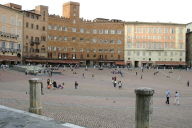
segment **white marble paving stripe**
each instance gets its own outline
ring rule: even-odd
[[[14,112],[23,114],[28,115],[32,117],[33,117],[44,120],[48,121],[53,120],[55,119],[44,116],[31,113],[24,111],[12,108],[0,105],[0,109],[4,109],[9,111],[13,111]]]
[[[64,126],[71,128],[86,128],[84,127],[83,127],[69,123],[65,123],[61,125]]]

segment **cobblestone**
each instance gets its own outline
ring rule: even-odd
[[[188,87],[186,84],[187,80],[191,80],[192,72],[186,71],[175,70],[170,75],[168,70],[161,70],[155,77],[153,74],[155,70],[144,71],[144,74],[137,69],[138,75],[136,76],[134,71],[122,70],[124,74],[124,77],[120,77],[120,75],[116,74],[118,80],[123,81],[123,89],[113,88],[111,81],[111,77],[116,75],[111,74],[109,69],[100,70],[90,69],[88,71],[84,71],[84,69],[76,69],[77,75],[73,74],[68,68],[60,75],[54,75],[51,77],[59,83],[65,82],[65,86],[64,89],[49,90],[45,88],[48,76],[36,76],[42,78],[44,83],[44,89],[45,95],[42,96],[43,104],[43,114],[47,116],[63,122],[67,122],[89,128],[134,128],[135,122],[135,96],[134,89],[140,87],[149,87],[155,90],[153,101],[154,108],[152,118],[152,127],[157,128],[192,128],[192,86]],[[28,75],[27,76],[20,72],[12,71],[0,71],[0,104],[28,111],[29,102],[28,104],[29,95],[25,93],[28,92],[28,80],[35,76]],[[177,106],[173,105],[174,99],[174,93],[176,90],[180,92],[181,96],[181,105]],[[170,105],[165,105],[165,93],[166,89],[170,89],[171,91]],[[78,81],[80,89],[74,90],[74,81]],[[143,75],[143,80],[139,79],[141,74]],[[85,78],[82,77],[82,73],[85,73]],[[92,74],[96,74],[94,78],[91,77]],[[167,78],[168,73],[171,78]]]

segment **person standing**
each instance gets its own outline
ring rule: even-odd
[[[170,94],[170,90],[166,90],[166,104],[169,104]]]
[[[175,94],[175,105],[179,105],[180,104],[179,99],[180,95],[178,91],[176,91]]]

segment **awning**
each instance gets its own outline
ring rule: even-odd
[[[115,64],[118,65],[125,65],[125,62],[123,61],[116,61]]]
[[[79,64],[81,62],[78,60],[48,60],[49,63],[56,63],[69,64]]]
[[[125,62],[128,64],[129,64],[132,62],[130,61]]]
[[[21,61],[21,58],[20,58],[16,56],[4,56],[0,55],[0,61]]]
[[[26,59],[25,61],[29,62],[33,62],[46,63],[47,61],[48,60],[43,60],[31,59]]]
[[[45,63],[49,62],[50,63],[56,63],[69,64],[79,64],[80,61],[78,60],[45,60],[31,59],[26,59],[27,62],[32,62]]]
[[[175,61],[158,61],[157,60],[156,65],[186,65],[186,63],[185,62]]]

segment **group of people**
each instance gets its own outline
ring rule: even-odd
[[[121,87],[122,89],[122,82],[120,81],[117,82],[117,80],[116,76],[114,77],[112,77],[112,83],[114,87],[118,86],[120,90]]]
[[[64,82],[61,84],[57,84],[57,82],[53,80],[49,79],[47,79],[47,89],[52,89],[50,88],[59,89],[64,89]],[[75,89],[78,89],[79,84],[78,83],[76,80],[74,85],[75,87]]]
[[[49,89],[54,88],[63,89],[64,87],[64,82],[61,84],[57,85],[57,82],[53,80],[49,79],[47,79],[47,88]]]
[[[179,99],[180,95],[178,91],[176,91],[175,94],[175,98],[174,103],[175,105],[179,105],[180,103]],[[166,90],[165,94],[166,92],[166,102],[164,103],[169,104],[170,104],[170,100],[171,94],[170,90]]]
[[[9,65],[7,65],[1,64],[0,68],[3,70],[8,69],[9,69]]]

